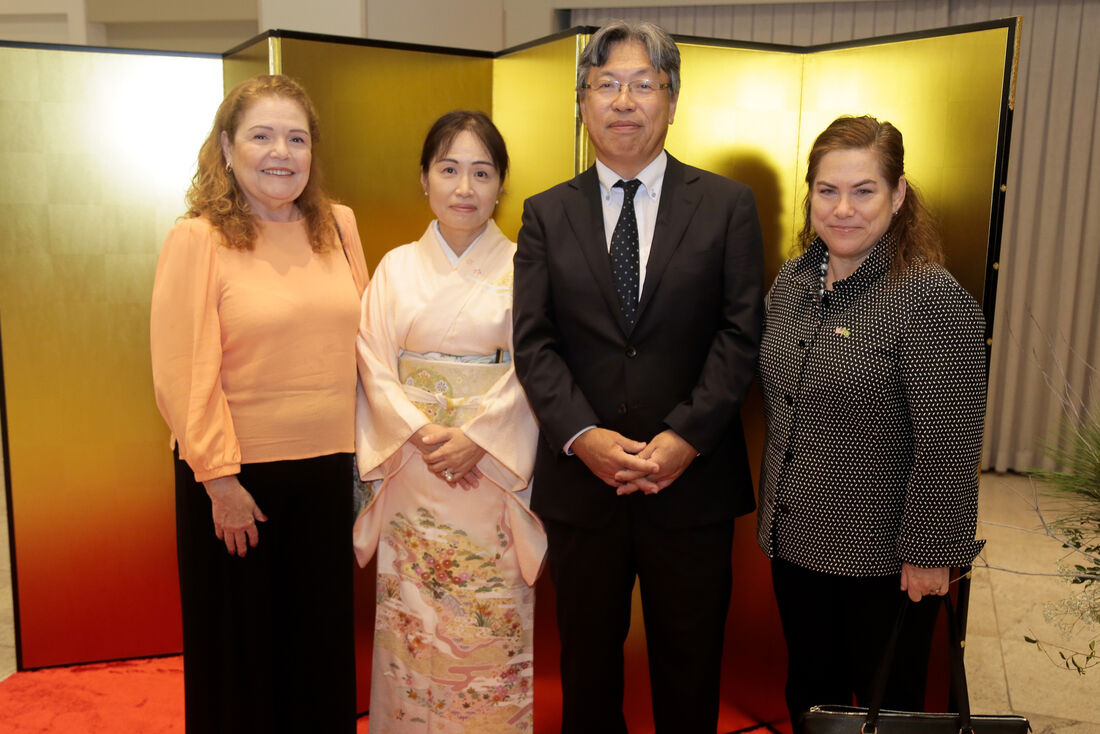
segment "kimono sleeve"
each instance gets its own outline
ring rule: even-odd
[[[482,406],[477,415],[462,428],[465,434],[488,453],[480,462],[482,470],[488,473],[501,486],[517,491],[527,487],[533,472],[538,434],[538,428],[528,401],[517,377],[513,362],[510,369],[498,380],[482,398]],[[514,354],[512,331],[508,329],[508,349]],[[511,313],[505,322],[511,325]]]
[[[158,261],[152,296],[150,336],[154,388],[157,405],[178,444],[180,457],[188,463],[199,482],[240,473],[240,449],[229,408],[221,383],[222,345],[218,308],[220,288],[216,234],[204,220],[190,219],[179,223],[168,235]]]
[[[407,397],[399,379],[398,360],[402,348],[397,333],[394,304],[399,292],[401,273],[394,272],[392,255],[387,255],[379,265],[363,296],[361,319],[357,343],[357,357],[361,383],[367,398],[367,407],[357,429],[357,459],[359,470],[364,479],[379,478],[379,473],[374,471],[401,448],[414,433],[430,421]]]

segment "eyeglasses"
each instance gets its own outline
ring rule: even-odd
[[[621,82],[617,80],[608,79],[600,80],[593,84],[582,84],[580,88],[589,90],[603,98],[616,98],[625,87],[634,98],[643,98],[651,96],[659,90],[667,89],[671,87],[670,83],[645,79],[628,82]]]

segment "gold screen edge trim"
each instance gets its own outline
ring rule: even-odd
[[[268,38],[269,52],[269,74],[274,75],[278,75],[283,73],[281,37],[272,36]]]
[[[574,172],[578,175],[591,165],[588,154],[589,149],[587,131],[581,119],[577,98],[577,89],[573,88],[573,95],[575,115]],[[576,38],[576,47],[575,52],[576,62],[574,68],[579,63],[582,53],[592,34],[579,34]]]
[[[1016,93],[1018,74],[1018,68],[1021,51],[1023,16],[1016,16],[1016,20],[1013,55],[1011,62],[1012,66],[1010,88],[1008,102],[1008,109],[1013,112],[1015,108]]]

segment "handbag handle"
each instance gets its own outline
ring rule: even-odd
[[[963,645],[960,638],[955,610],[949,595],[945,594],[941,599],[946,610],[946,621],[948,629],[948,640],[952,687],[955,692],[959,709],[958,726],[960,734],[966,734],[973,731],[971,725],[971,715],[963,656]],[[875,734],[880,710],[886,687],[897,641],[903,625],[906,611],[912,602],[907,597],[899,610],[894,626],[876,671],[867,718],[861,729],[861,734]]]

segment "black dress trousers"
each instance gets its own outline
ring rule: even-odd
[[[624,646],[631,622],[632,589],[638,580],[643,610],[656,734],[713,734],[717,727],[720,676],[725,622],[731,593],[733,519],[709,525],[671,530],[654,523],[642,505],[648,498],[640,492],[621,498],[610,523],[598,528],[582,528],[544,518],[548,539],[548,563],[556,594],[558,630],[562,648],[563,734],[627,734],[624,713]]]

